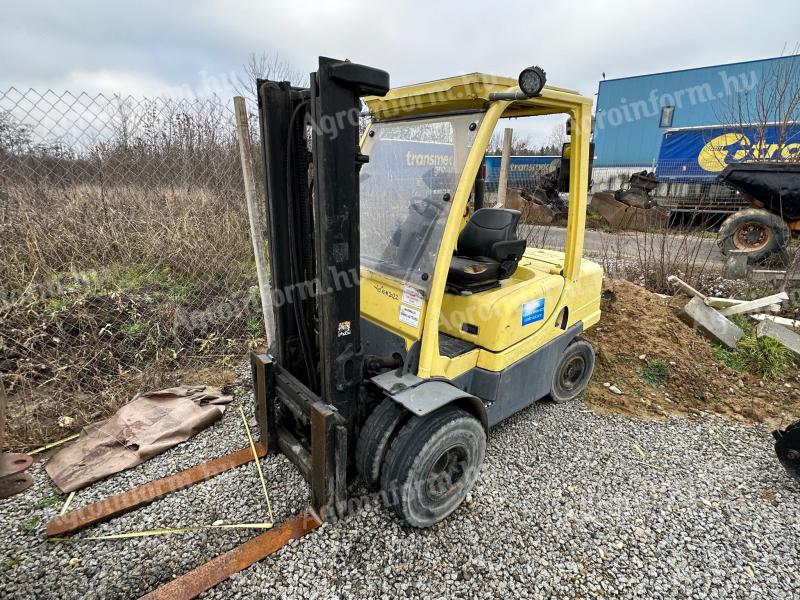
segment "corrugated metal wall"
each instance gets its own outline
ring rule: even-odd
[[[674,106],[671,127],[684,127],[708,125],[730,122],[724,118],[736,95],[760,85],[779,65],[779,61],[800,61],[800,54],[785,57],[600,81],[597,101],[595,139],[596,166],[650,166],[657,158],[664,129],[659,126],[663,106]]]

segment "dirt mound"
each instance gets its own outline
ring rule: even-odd
[[[718,413],[737,420],[767,422],[770,426],[785,425],[800,418],[800,380],[795,369],[780,380],[769,380],[745,373],[735,373],[714,356],[712,343],[677,318],[679,310],[688,300],[682,297],[663,298],[627,281],[614,281],[603,294],[601,322],[585,334],[597,351],[596,371],[588,390],[588,405],[601,412],[612,412],[647,418],[658,418],[673,414],[698,416],[706,412]],[[610,384],[622,391],[620,396],[603,384]]]

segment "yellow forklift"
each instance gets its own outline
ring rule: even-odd
[[[585,389],[594,367],[594,350],[580,335],[600,319],[602,268],[582,257],[586,207],[591,129],[591,100],[575,92],[545,84],[545,73],[538,67],[525,68],[517,79],[477,73],[391,89],[385,71],[322,57],[307,89],[267,80],[258,83],[276,329],[273,348],[251,356],[261,438],[268,451],[282,452],[294,462],[311,484],[313,510],[324,520],[346,513],[349,488],[357,476],[382,494],[400,518],[413,527],[430,527],[458,508],[478,478],[491,427],[544,397],[565,403]],[[562,191],[570,191],[565,252],[526,247],[519,211],[484,206],[482,160],[500,118],[529,118],[562,113],[570,120],[571,139],[561,166]],[[364,122],[361,97],[369,112],[369,123]]]

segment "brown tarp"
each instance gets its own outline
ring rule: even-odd
[[[225,405],[232,400],[232,396],[224,395],[220,388],[205,386],[181,386],[139,395],[122,407],[110,419],[85,427],[77,441],[55,454],[45,465],[45,469],[57,487],[63,492],[71,492],[113,474],[138,465],[152,457],[190,438],[222,417]]]

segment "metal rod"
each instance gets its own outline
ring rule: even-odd
[[[104,521],[148,504],[168,494],[185,488],[199,482],[204,481],[231,469],[248,463],[253,460],[252,448],[248,447],[230,454],[131,489],[127,491],[77,509],[52,519],[47,525],[47,535],[51,537],[73,532],[89,525]],[[264,456],[266,452],[262,444],[255,444],[260,456]]]
[[[189,600],[214,587],[234,574],[267,557],[286,545],[290,541],[301,537],[318,527],[322,523],[313,512],[309,510],[295,516],[274,529],[268,531],[176,578],[142,597],[141,600]]]

